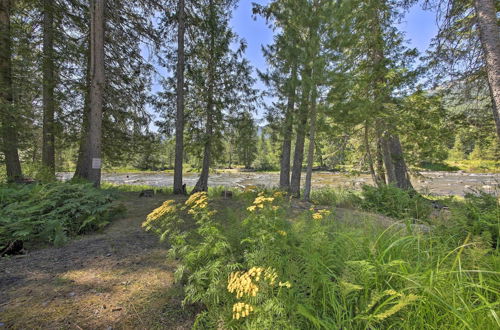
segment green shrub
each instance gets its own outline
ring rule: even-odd
[[[47,184],[15,185],[0,185],[0,248],[15,240],[27,241],[38,240],[57,245],[64,243],[68,237],[96,230],[106,225],[116,213],[123,210],[112,205],[110,195],[103,191],[96,189],[90,184],[58,183],[51,183]]]
[[[150,214],[144,226],[168,239],[172,247],[169,255],[181,261],[176,273],[177,280],[184,284],[185,302],[201,304],[205,307],[196,319],[194,328],[205,329],[217,328],[246,329],[373,329],[377,328],[412,329],[494,329],[498,324],[498,255],[468,239],[458,246],[445,236],[433,235],[408,235],[404,229],[381,228],[367,221],[342,224],[330,210],[307,210],[291,222],[286,219],[285,199],[279,194],[260,193],[254,200],[235,209],[235,204],[214,211],[217,201],[209,200],[205,192],[193,196],[183,205],[168,201]]]
[[[378,187],[363,185],[361,194],[362,196],[361,207],[366,210],[383,214],[398,219],[410,218],[424,220],[428,218],[432,210],[432,206],[429,201],[424,198],[414,191],[408,191],[400,189],[391,185],[386,185]]]
[[[466,194],[463,202],[455,204],[456,206],[452,208],[453,218],[455,220],[461,231],[463,236],[468,233],[475,235],[481,236],[491,243],[492,246],[498,249],[500,245],[500,207],[499,198],[491,194],[479,190],[472,193]]]
[[[322,189],[313,190],[311,193],[311,200],[314,204],[321,205],[328,205],[341,207],[354,208],[360,205],[361,200],[357,193],[351,190],[344,189],[340,188],[320,188]]]

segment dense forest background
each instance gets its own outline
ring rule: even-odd
[[[310,163],[315,168],[371,172],[375,177],[383,160],[383,140],[386,135],[397,140],[408,168],[453,169],[467,163],[475,170],[495,170],[500,156],[500,147],[495,131],[494,108],[487,78],[488,69],[476,14],[478,3],[471,1],[346,1],[331,3],[319,1],[274,1],[264,5],[254,4],[253,17],[265,20],[274,32],[273,43],[262,46],[269,68],[256,74],[267,90],[257,90],[254,70],[245,58],[246,42],[236,35],[229,24],[236,2],[215,0],[195,2],[109,0],[102,4],[103,43],[102,130],[102,160],[104,169],[170,170],[174,168],[176,149],[176,124],[182,123],[182,162],[185,170],[198,171],[204,168],[207,152],[211,155],[208,168],[242,168],[260,170],[282,170],[285,163],[297,162],[296,169]],[[96,117],[90,110],[93,31],[90,22],[93,9],[86,1],[71,0],[49,1],[4,1],[2,5],[3,29],[3,67],[9,66],[11,83],[10,92],[11,105],[3,107],[3,153],[0,161],[8,163],[4,156],[16,150],[26,176],[53,175],[55,171],[81,171],[82,156],[90,128],[88,119]],[[397,26],[409,8],[416,4],[436,13],[439,30],[425,55],[409,48],[404,36]]]

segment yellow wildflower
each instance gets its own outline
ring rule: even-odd
[[[254,205],[251,206],[246,209],[249,210],[251,212],[255,211],[256,210],[256,206]]]
[[[324,209],[320,210],[318,212],[323,215],[326,216],[327,216],[331,214],[331,211]]]
[[[252,306],[246,303],[240,302],[233,304],[233,319],[239,319],[241,316],[242,318],[246,317],[254,310]]]
[[[198,192],[193,194],[192,194],[185,203],[186,206],[194,207],[198,207],[202,208],[206,207],[208,201],[208,197],[206,192]]]
[[[283,196],[283,192],[279,191],[275,191],[277,192],[274,192],[273,197],[278,198],[282,197]]]
[[[277,232],[282,236],[286,236],[287,234],[287,232],[282,230],[278,230]]]
[[[261,272],[262,274],[263,269],[259,267],[252,267],[249,271],[245,272],[238,271],[234,272],[229,275],[227,290],[231,293],[235,293],[237,298],[241,298],[245,294],[249,296],[256,296],[259,289],[257,285],[252,281],[252,277],[255,277],[257,282],[260,277]]]
[[[152,222],[157,220],[166,215],[170,213],[175,213],[176,209],[175,202],[174,200],[167,200],[159,207],[155,209],[147,216],[146,221],[141,225],[144,227],[148,225]]]
[[[281,281],[278,283],[279,287],[283,287],[290,288],[291,286],[292,285],[288,282],[290,281],[282,282]]]
[[[318,212],[319,213],[314,213],[312,216],[313,219],[316,220],[320,220],[324,217],[323,216],[322,214]]]

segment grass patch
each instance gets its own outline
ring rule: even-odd
[[[340,188],[320,188],[322,189],[313,190],[311,193],[311,200],[314,204],[321,205],[327,205],[341,207],[350,208],[354,208],[359,206],[361,199],[358,192],[351,190]]]
[[[116,184],[103,182],[101,185],[101,189],[114,192],[135,192],[139,193],[144,190],[153,190],[155,194],[157,193],[170,194],[174,193],[172,187],[165,187],[146,185],[136,185],[120,184]]]

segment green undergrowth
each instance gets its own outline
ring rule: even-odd
[[[465,160],[455,161],[449,160],[445,162],[447,166],[454,167],[465,172],[478,173],[500,173],[500,160]]]
[[[12,242],[18,240],[25,242],[40,242],[60,245],[66,242],[69,237],[97,230],[105,226],[118,214],[124,211],[123,207],[112,204],[113,198],[107,191],[96,189],[90,184],[53,182],[55,183],[22,185],[16,184],[5,184],[0,186],[0,250]]]
[[[313,191],[311,195],[311,200],[314,204],[321,205],[329,205],[348,208],[359,208],[368,211],[385,215],[397,219],[411,219],[424,220],[428,218],[432,210],[432,206],[429,200],[414,191],[406,191],[390,185],[378,187],[363,185],[361,191],[357,191],[340,188],[324,188]]]
[[[102,189],[112,192],[136,192],[138,193],[144,190],[152,190],[156,193],[171,194],[173,190],[171,187],[156,186],[146,185],[134,185],[120,184],[116,184],[104,182],[100,185]]]
[[[425,235],[397,225],[385,228],[370,217],[349,222],[337,217],[334,209],[311,208],[290,219],[289,199],[280,192],[242,192],[231,200],[209,197],[205,192],[193,195],[184,203],[169,200],[149,214],[143,226],[171,243],[169,258],[180,260],[175,279],[184,285],[184,302],[205,307],[197,316],[194,327],[198,329],[222,328],[235,329],[492,329],[500,326],[498,315],[499,306],[500,260],[497,252],[480,237],[468,232],[462,240],[461,233],[446,232],[436,229]]]

